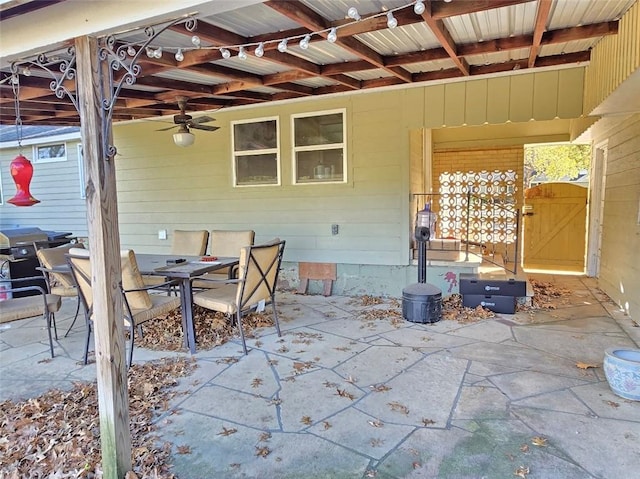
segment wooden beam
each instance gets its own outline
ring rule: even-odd
[[[425,10],[421,15],[427,25],[443,47],[455,64],[465,76],[469,76],[469,66],[465,59],[458,56],[457,47],[449,32],[444,24],[443,20],[434,18],[432,14],[432,4],[431,0],[427,0],[425,3]]]
[[[95,339],[95,349],[103,477],[107,479],[122,479],[131,468],[132,453],[129,423],[128,394],[122,298],[120,294],[121,268],[115,168],[115,161],[106,158],[103,146],[105,140],[111,145],[111,138],[105,138],[103,129],[102,94],[103,84],[100,73],[109,66],[98,61],[98,44],[96,38],[84,36],[76,39],[78,100],[86,183],[87,220],[91,247],[91,267],[94,316],[93,331]],[[111,91],[105,91],[104,95],[109,98]]]
[[[533,42],[530,48],[530,53],[528,61],[528,67],[531,68],[535,65],[536,58],[540,50],[542,37],[546,29],[546,25],[549,17],[551,6],[551,0],[539,0],[534,29],[533,38]]]

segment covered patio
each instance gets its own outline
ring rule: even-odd
[[[601,365],[605,349],[615,346],[637,347],[640,343],[639,326],[596,287],[595,280],[580,276],[531,275],[564,293],[539,308],[527,308],[514,314],[484,319],[472,315],[425,325],[403,321],[398,300],[358,297],[299,295],[287,290],[278,293],[283,337],[278,339],[272,326],[256,330],[245,357],[238,339],[194,354],[196,369],[191,375],[178,379],[177,395],[153,417],[159,444],[171,442],[171,472],[178,478],[228,477],[363,478],[448,477],[609,478],[634,477],[640,457],[640,411],[637,404],[614,395],[607,385]],[[52,388],[69,389],[74,382],[95,380],[95,366],[82,366],[84,329],[77,326],[56,344],[56,358],[50,360],[40,317],[2,325],[0,332],[3,366],[0,378],[0,400],[34,398]],[[140,364],[166,356],[186,356],[184,352],[151,351],[138,346],[133,363]],[[74,300],[66,300],[57,323],[62,332],[73,316]]]

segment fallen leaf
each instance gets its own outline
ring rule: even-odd
[[[533,445],[541,447],[546,447],[547,445],[547,439],[543,437],[537,436],[535,437],[533,437],[531,441]]]
[[[330,429],[332,427],[331,423],[327,421],[323,421],[323,429],[326,430]]]
[[[529,445],[527,444],[522,444],[520,447],[520,451],[525,452],[529,452]]]
[[[409,414],[409,409],[405,406],[397,402],[390,402],[392,403],[388,403],[392,411],[401,413],[407,415]]]
[[[251,383],[252,388],[257,388],[261,385],[263,384],[263,380],[259,378],[254,378]]]
[[[191,453],[191,449],[190,446],[187,445],[177,446],[177,453],[180,454],[189,454]]]
[[[621,405],[618,403],[613,401],[607,400],[609,401],[605,401],[608,405],[614,408],[617,408]]]
[[[520,477],[524,479],[526,479],[526,475],[530,473],[529,467],[521,466],[515,470],[514,475]]]
[[[576,367],[580,369],[584,369],[584,370],[592,368],[599,368],[600,366],[601,365],[581,362],[576,362]]]
[[[353,401],[355,398],[355,396],[345,390],[341,390],[338,388],[337,387],[337,392],[336,394],[341,397],[345,397]]]
[[[383,426],[384,424],[378,419],[374,419],[376,420],[369,420],[368,423],[369,424],[374,427],[378,428]]]
[[[265,442],[272,438],[271,433],[267,432],[263,432],[259,437],[258,441],[261,442]]]
[[[356,379],[350,375],[346,378],[346,382],[353,384],[356,382]]]
[[[370,441],[370,445],[373,447],[380,447],[384,444],[384,440],[377,438],[372,438]]]
[[[267,447],[257,447],[256,445],[256,454],[254,455],[259,456],[264,458],[267,457],[271,452],[271,450]]]
[[[379,384],[377,385],[373,385],[369,387],[375,392],[385,392],[391,390],[392,388],[383,384]]]
[[[302,423],[306,425],[310,425],[312,424],[312,420],[310,416],[303,416],[300,421]]]
[[[422,424],[425,426],[427,426],[435,424],[435,421],[430,419],[424,418],[422,420]]]
[[[413,462],[412,465],[413,469],[417,469],[421,467],[421,464],[417,462]]]
[[[227,428],[223,426],[223,430],[216,435],[219,435],[224,436],[228,436],[237,432],[237,428]]]

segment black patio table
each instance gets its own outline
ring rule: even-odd
[[[181,256],[161,254],[155,254],[135,253],[140,273],[144,275],[155,275],[164,277],[170,280],[179,280],[182,312],[182,326],[185,333],[185,345],[193,355],[196,351],[196,338],[193,314],[192,280],[200,275],[239,264],[239,257],[219,257],[214,260],[205,260],[200,256]],[[175,263],[176,260],[185,260],[179,263]]]

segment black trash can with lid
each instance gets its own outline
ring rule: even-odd
[[[441,320],[442,306],[442,293],[440,289],[432,284],[424,283],[413,283],[404,288],[402,292],[402,310],[404,319],[411,322],[422,323],[433,323]]]

